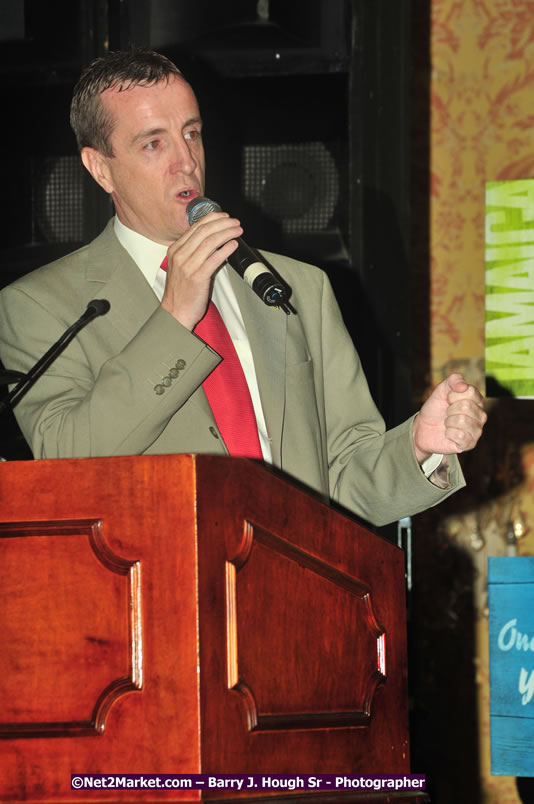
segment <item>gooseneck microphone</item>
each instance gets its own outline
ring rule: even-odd
[[[96,318],[107,313],[111,306],[108,300],[102,299],[95,299],[89,302],[85,311],[80,318],[65,331],[62,335],[26,374],[18,372],[7,371],[2,374],[18,376],[19,381],[4,400],[0,401],[0,413],[14,407],[52,363],[74,338],[83,327]]]
[[[266,305],[279,307],[289,314],[296,311],[289,303],[291,289],[258,251],[248,246],[242,238],[237,238],[238,248],[233,254],[228,257],[228,261],[233,268],[262,300]],[[186,214],[190,226],[212,212],[222,212],[221,207],[215,202],[203,196],[199,196],[189,202],[186,208]]]

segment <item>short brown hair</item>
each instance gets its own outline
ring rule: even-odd
[[[70,114],[70,122],[76,136],[79,150],[87,146],[94,148],[109,157],[113,156],[110,139],[115,123],[101,103],[101,93],[116,86],[120,92],[135,86],[148,86],[163,81],[168,82],[171,76],[183,76],[174,63],[164,56],[153,51],[139,48],[133,48],[128,51],[113,51],[92,61],[83,71],[74,89]]]

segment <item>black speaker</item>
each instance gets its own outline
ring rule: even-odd
[[[246,200],[256,204],[268,216],[279,223],[286,234],[305,234],[325,231],[331,224],[339,199],[339,181],[338,168],[331,152],[323,142],[317,141],[276,145],[248,145],[243,148],[241,177],[243,194]]]
[[[83,242],[84,232],[84,168],[78,155],[67,156],[49,157],[34,161],[32,187],[33,192],[32,203],[32,242],[63,243]]]
[[[0,11],[0,90],[2,106],[9,124],[2,127],[0,146],[5,157],[0,164],[0,182],[10,204],[5,204],[0,224],[0,285],[6,284],[18,276],[72,250],[98,233],[103,216],[95,214],[94,191],[88,188],[69,121],[69,109],[73,88],[84,66],[95,56],[101,54],[110,43],[109,32],[114,0],[57,0],[52,4],[34,0],[14,0],[9,5],[9,13]],[[99,198],[99,206],[106,206],[105,199]]]
[[[345,0],[232,0],[215,4],[209,0],[197,0],[193,3],[178,3],[171,0],[152,0],[150,7],[150,43],[156,49],[182,48],[203,56],[222,74],[238,76],[295,74],[342,71],[347,70],[350,54],[350,18],[349,3]]]

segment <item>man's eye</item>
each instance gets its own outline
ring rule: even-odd
[[[193,141],[199,139],[201,135],[199,130],[192,130],[187,132],[186,131],[185,137],[186,139],[193,140]]]
[[[145,145],[145,149],[149,150],[153,150],[157,149],[161,141],[157,140],[153,140],[151,141]]]

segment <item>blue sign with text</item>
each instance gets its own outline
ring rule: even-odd
[[[524,776],[534,776],[534,557],[490,557],[488,574],[489,588],[490,699],[491,761],[491,773],[497,775]]]

